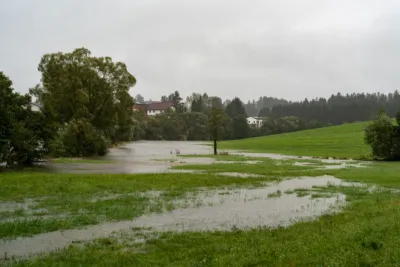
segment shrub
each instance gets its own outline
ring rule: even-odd
[[[66,125],[64,129],[61,130],[57,138],[52,142],[51,146],[52,154],[55,156],[76,156],[80,157],[85,156],[102,156],[106,154],[108,150],[108,140],[104,137],[95,129],[91,123],[86,120],[82,119],[74,119]]]
[[[392,119],[387,116],[383,111],[380,111],[377,116],[375,120],[365,129],[365,142],[371,147],[372,151],[372,157],[375,159],[390,160],[399,159],[400,153],[399,140],[400,142],[400,135],[399,126],[393,124]],[[400,113],[398,116],[400,122]]]

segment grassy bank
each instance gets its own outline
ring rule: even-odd
[[[355,158],[363,156],[369,156],[370,152],[369,148],[365,145],[363,140],[364,130],[368,123],[364,122],[360,123],[354,123],[316,129],[283,134],[238,140],[220,142],[219,149],[228,149],[243,150],[257,152],[263,152],[320,157]]]

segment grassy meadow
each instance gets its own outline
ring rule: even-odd
[[[71,174],[56,174],[36,172],[0,173],[0,203],[19,203],[26,208],[0,212],[0,239],[10,239],[58,230],[76,228],[112,221],[131,219],[147,213],[172,210],[180,207],[175,200],[184,199],[188,194],[202,190],[221,188],[225,189],[259,187],[271,182],[306,176],[315,177],[323,175],[331,175],[348,182],[360,182],[367,186],[361,187],[327,186],[272,193],[265,197],[277,199],[287,194],[295,194],[299,197],[323,198],[334,193],[346,194],[347,205],[339,212],[324,215],[311,221],[297,222],[288,227],[270,228],[265,227],[248,230],[233,228],[229,231],[198,232],[200,231],[138,233],[136,228],[121,236],[115,235],[81,244],[73,244],[62,250],[20,261],[0,260],[0,264],[9,266],[193,266],[398,266],[400,261],[400,184],[400,162],[360,162],[366,166],[334,169],[324,167],[342,164],[338,162],[324,163],[316,159],[301,159],[276,160],[259,157],[224,155],[181,155],[182,161],[187,157],[210,157],[216,159],[214,164],[187,165],[183,164],[175,165],[173,169],[201,171],[205,173],[169,173],[126,175],[114,174],[91,175]],[[324,157],[344,157],[352,158],[369,153],[363,142],[362,133],[365,123],[351,124],[294,133],[235,141],[221,142],[221,148]],[[215,175],[221,172],[231,172],[263,175],[259,177],[244,178]],[[138,236],[145,242],[139,243],[133,242]]]
[[[360,123],[354,123],[316,129],[295,132],[261,137],[251,138],[241,140],[225,141],[219,143],[219,149],[225,149],[244,150],[254,152],[264,152],[306,156],[323,157],[352,158],[369,157],[370,153],[369,147],[364,144],[364,129],[369,124],[365,121]]]

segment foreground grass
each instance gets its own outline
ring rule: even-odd
[[[0,173],[0,203],[15,201],[28,204],[28,209],[22,209],[0,212],[0,238],[11,238],[57,230],[75,228],[80,226],[97,224],[106,221],[130,219],[140,216],[147,212],[154,212],[172,209],[172,200],[183,197],[187,192],[194,191],[201,187],[242,186],[259,185],[266,179],[256,178],[251,180],[238,178],[209,175],[189,174],[157,174],[135,175],[90,175],[35,173],[21,173]],[[162,191],[161,196],[153,197],[149,194],[143,194],[143,192]]]
[[[304,192],[316,198],[323,198],[328,192],[341,192],[346,194],[350,203],[342,213],[323,216],[315,221],[297,223],[289,228],[269,229],[256,229],[249,231],[242,231],[234,229],[230,232],[210,232],[160,233],[158,237],[145,237],[146,242],[142,244],[133,244],[131,235],[99,239],[85,245],[72,245],[67,249],[39,258],[16,263],[11,266],[258,266],[397,266],[400,259],[400,194],[380,191],[372,193],[355,188],[328,187],[330,188],[314,188],[314,192]],[[225,171],[264,174],[267,178],[253,178],[249,179],[195,174],[112,175],[69,175],[30,173],[14,173],[0,174],[0,187],[5,194],[0,194],[1,201],[15,200],[21,201],[28,197],[36,198],[51,195],[58,201],[62,208],[77,213],[82,206],[94,214],[107,214],[106,208],[113,211],[113,207],[122,207],[127,210],[134,208],[137,215],[146,212],[147,196],[131,194],[146,191],[165,191],[160,200],[164,202],[200,187],[243,186],[257,185],[264,181],[281,177],[316,175],[320,172],[308,167],[290,166],[291,161],[277,161],[265,159],[259,164],[241,164],[237,156],[230,158],[235,164],[192,165],[179,167],[196,168],[206,170],[211,173]],[[400,189],[400,163],[391,163],[377,162],[366,168],[353,168],[338,170],[324,170],[323,174],[330,174],[346,180]],[[91,203],[93,197],[107,196],[109,193],[124,194],[123,198]],[[49,210],[52,206],[51,199],[45,199],[40,203]],[[90,224],[99,223],[90,221],[94,216],[80,219]],[[122,215],[112,215],[109,219],[118,218]],[[11,229],[0,228],[1,233]],[[19,226],[18,231],[23,231],[23,226]],[[42,225],[40,229],[49,229]],[[136,234],[137,229],[131,231]]]
[[[257,152],[265,152],[305,156],[326,157],[349,158],[369,157],[370,149],[364,143],[363,137],[365,127],[369,124],[366,122],[354,123],[316,129],[283,134],[238,140],[220,142],[219,149],[226,149],[245,150]]]
[[[256,229],[249,231],[234,230],[230,232],[202,232],[166,233],[162,234],[156,239],[150,238],[143,244],[133,244],[127,235],[126,239],[117,238],[108,238],[96,240],[85,246],[72,246],[60,252],[51,254],[42,258],[19,263],[14,266],[55,266],[62,263],[62,266],[398,266],[400,258],[400,197],[394,194],[380,193],[358,195],[343,213],[324,216],[315,221],[298,223],[288,228],[270,229]]]

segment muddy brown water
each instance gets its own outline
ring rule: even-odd
[[[319,177],[303,177],[269,184],[265,187],[248,189],[203,191],[187,196],[187,200],[180,200],[183,207],[186,201],[193,203],[187,208],[179,208],[169,212],[148,214],[132,220],[113,222],[109,222],[80,229],[76,229],[39,234],[32,237],[18,238],[14,240],[0,240],[0,255],[5,255],[19,257],[25,257],[40,253],[45,253],[66,247],[75,242],[83,242],[98,238],[110,236],[113,232],[128,230],[132,228],[146,228],[150,227],[155,231],[211,231],[215,230],[230,231],[233,227],[241,229],[252,228],[262,226],[270,227],[285,226],[289,225],[295,221],[312,219],[323,214],[337,210],[345,203],[345,195],[335,194],[325,198],[314,199],[310,196],[298,197],[294,194],[284,194],[285,191],[300,188],[310,189],[314,186],[341,185],[346,186],[356,186],[353,184],[344,182],[332,176],[323,176]],[[275,192],[280,192],[279,197],[270,197]]]

